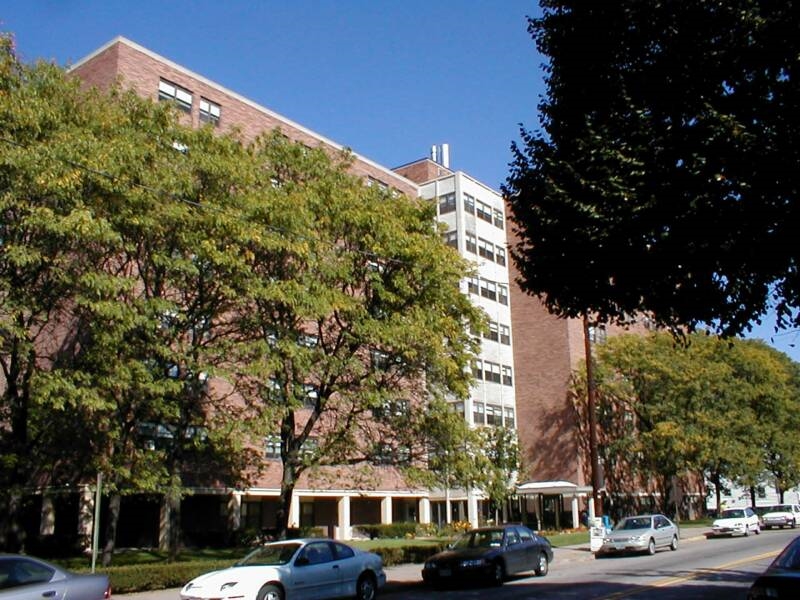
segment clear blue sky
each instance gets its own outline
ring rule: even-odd
[[[519,122],[533,129],[538,124],[536,107],[543,89],[540,58],[526,29],[526,17],[540,14],[536,0],[232,0],[212,2],[205,0],[5,0],[0,7],[0,29],[15,34],[18,52],[27,63],[40,58],[68,66],[120,34],[389,168],[426,156],[432,144],[450,143],[451,167],[462,170],[497,190],[507,176],[511,141],[518,138]],[[774,333],[771,320],[753,332],[800,362],[800,333]]]

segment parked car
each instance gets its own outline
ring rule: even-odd
[[[762,575],[758,577],[752,585],[747,596],[748,600],[777,599],[797,599],[800,588],[800,536],[789,543],[773,561]]]
[[[501,585],[508,575],[531,571],[537,576],[545,576],[553,559],[553,551],[548,539],[537,534],[525,526],[508,524],[495,527],[482,527],[465,532],[443,551],[432,556],[425,562],[422,572],[422,576],[425,583],[437,586],[456,582],[475,581]]]
[[[800,520],[800,506],[791,504],[781,504],[764,508],[761,512],[761,520],[765,529],[770,529],[773,527],[780,527],[781,529],[787,526],[795,528]]]
[[[655,514],[653,515],[640,515],[627,517],[618,522],[614,529],[604,537],[602,546],[595,552],[595,557],[598,558],[616,553],[643,552],[651,555],[655,553],[658,548],[667,548],[677,551],[680,534],[677,525],[664,515]]]
[[[359,550],[340,542],[328,539],[311,538],[268,543],[254,550],[232,567],[204,574],[187,583],[180,591],[181,600],[237,599],[246,600],[319,600],[344,597],[355,597],[359,600],[374,600],[379,589],[385,585],[386,579],[381,557],[376,554]]]
[[[0,554],[0,600],[25,600],[37,598],[45,598],[49,600],[102,600],[111,598],[111,590],[108,576],[100,574],[77,574],[45,561],[30,556],[14,554]]]
[[[751,507],[745,507],[743,508],[732,508],[723,510],[718,518],[713,521],[711,532],[705,534],[709,537],[729,536],[740,535],[747,536],[751,533],[759,534],[761,529],[760,524],[760,518]]]

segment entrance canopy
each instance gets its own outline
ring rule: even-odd
[[[534,481],[518,484],[515,492],[519,495],[581,495],[592,494],[592,486],[579,486],[568,481],[559,480],[557,481]]]

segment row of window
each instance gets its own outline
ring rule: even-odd
[[[476,379],[488,382],[499,383],[508,386],[513,386],[512,366],[504,365],[488,361],[478,359],[472,362],[472,371],[473,375]]]
[[[467,279],[468,293],[479,295],[490,300],[498,302],[504,305],[508,305],[508,285],[499,283],[493,281],[477,277],[471,277]]]
[[[493,321],[488,322],[488,330],[483,332],[483,338],[492,341],[498,342],[505,345],[511,345],[510,334],[510,326]],[[472,333],[477,334],[474,330]]]
[[[515,411],[513,407],[504,407],[477,401],[473,401],[473,406],[471,420],[475,425],[503,426],[511,429],[515,429]],[[466,418],[464,402],[457,402],[454,407],[457,413]]]
[[[463,203],[464,209],[467,214],[473,215],[501,229],[504,229],[504,216],[502,210],[496,209],[468,194],[463,193]],[[455,212],[457,203],[455,192],[450,192],[439,197],[439,215]]]
[[[181,110],[187,113],[191,113],[193,102],[193,93],[185,88],[163,79],[159,81],[158,94],[159,101],[167,101],[172,102]],[[221,117],[221,105],[201,96],[199,107],[199,119],[201,123],[210,123],[215,126],[219,125]]]

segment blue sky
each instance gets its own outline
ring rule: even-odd
[[[536,128],[538,99],[543,90],[541,60],[526,29],[526,17],[539,14],[536,0],[232,0],[212,2],[205,0],[6,0],[0,7],[0,29],[14,33],[18,51],[27,63],[41,58],[64,66],[75,62],[120,34],[389,168],[426,156],[432,144],[450,143],[451,164],[497,190],[507,176],[511,141],[518,138],[519,123]],[[794,332],[773,333],[773,322],[768,319],[753,332],[800,362],[800,334]]]

